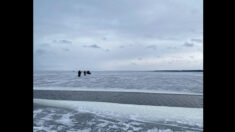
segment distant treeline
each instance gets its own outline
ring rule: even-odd
[[[155,70],[152,72],[203,72],[203,70]]]

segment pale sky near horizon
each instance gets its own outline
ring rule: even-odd
[[[125,70],[169,70],[174,69],[178,70],[185,69],[203,69],[203,0],[34,0],[34,70]]]

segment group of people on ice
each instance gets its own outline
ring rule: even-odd
[[[91,74],[91,72],[89,71],[84,71],[83,71],[85,77],[86,75],[87,74]],[[82,71],[79,70],[78,73],[78,77],[80,77],[82,73]]]

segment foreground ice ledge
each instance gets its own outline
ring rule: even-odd
[[[156,106],[138,105],[126,104],[108,103],[100,102],[78,101],[72,101],[58,100],[38,99],[34,99],[34,103],[42,105],[49,106],[65,108],[71,109],[83,112],[87,112],[97,114],[103,116],[109,116],[119,118],[126,118],[135,120],[152,122],[157,121],[173,121],[185,124],[191,125],[195,125],[201,127],[203,126],[203,109],[201,108],[194,108],[174,107]]]

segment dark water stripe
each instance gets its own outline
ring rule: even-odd
[[[158,106],[164,106],[181,107],[198,108],[202,108],[203,106],[203,96],[201,95],[197,95],[177,94],[173,94],[153,93],[148,93],[128,92],[120,92],[100,91],[66,91],[46,90],[34,90],[34,98],[41,99],[65,100],[81,101],[85,101],[106,102],[116,103],[127,104],[147,105]]]

